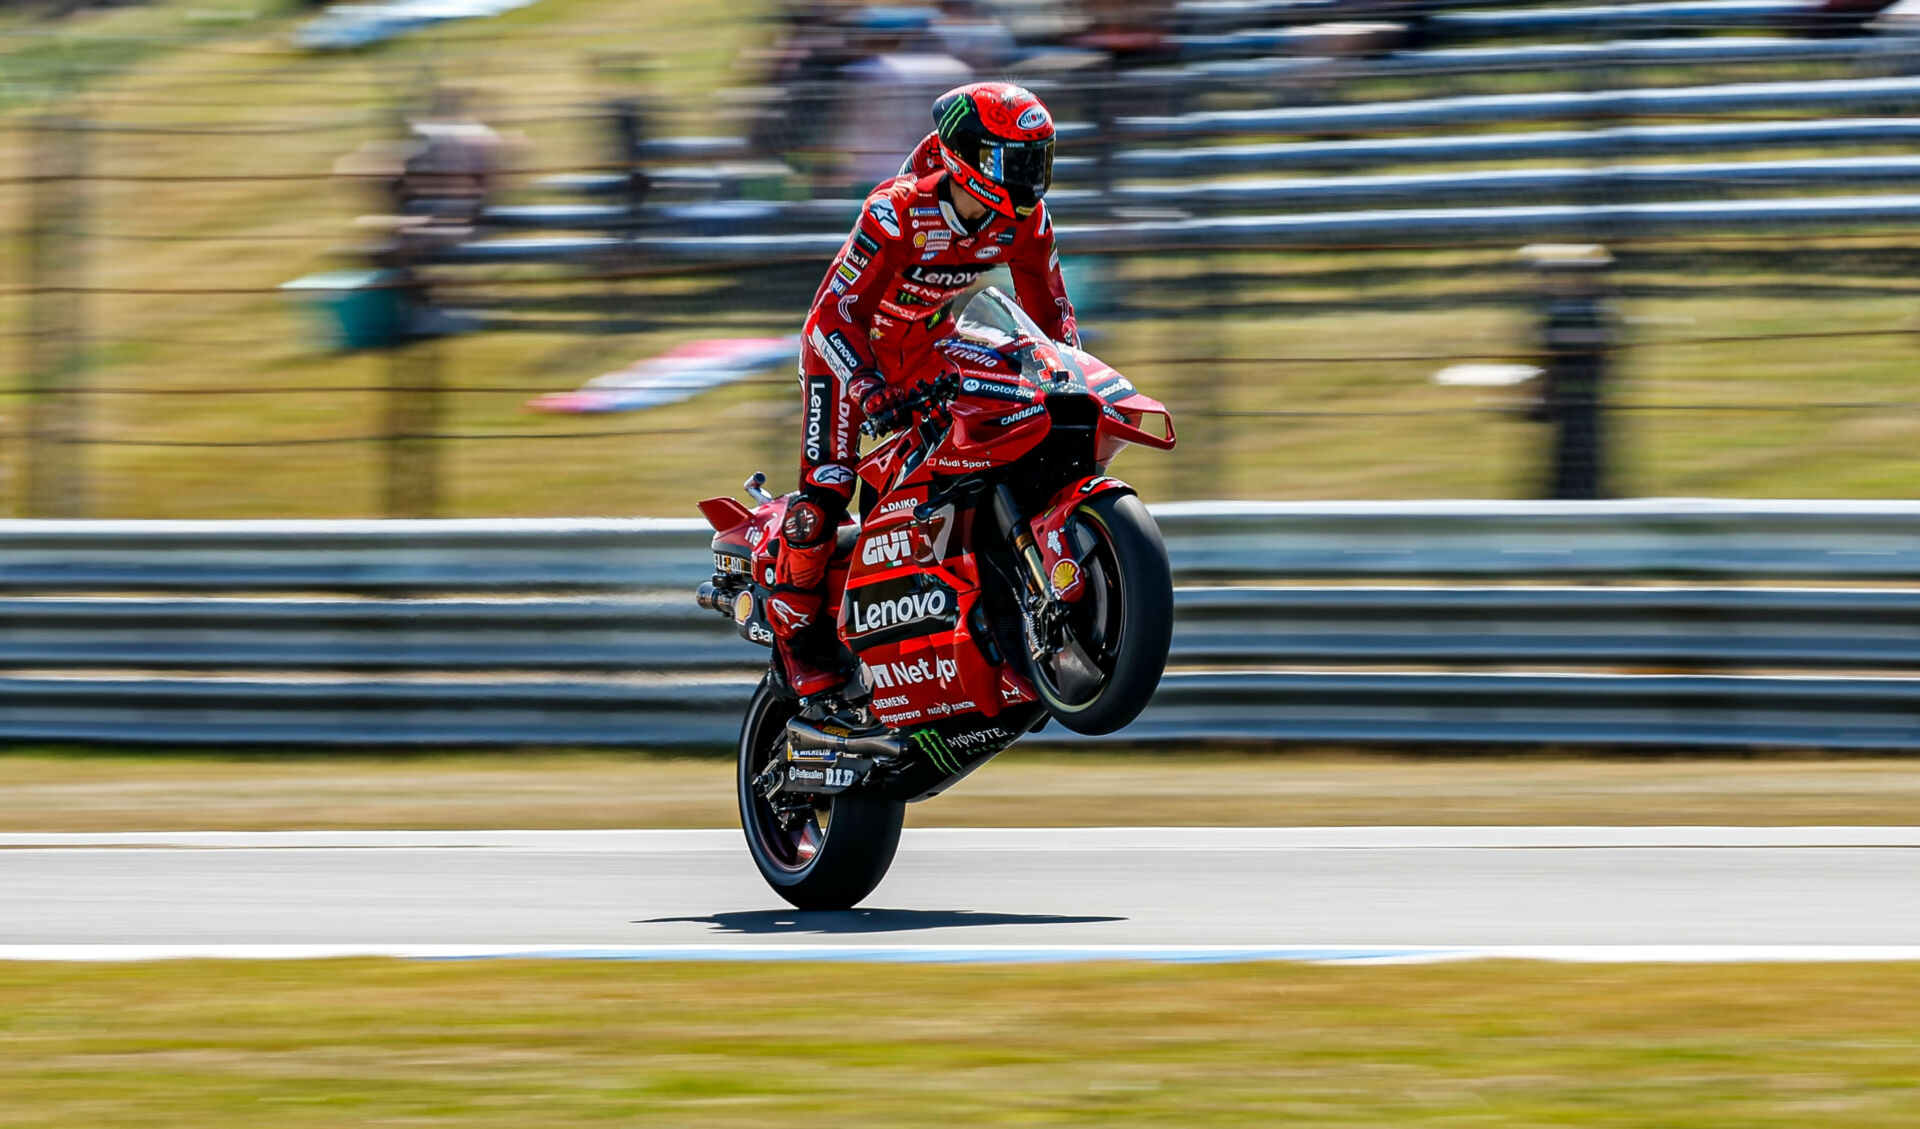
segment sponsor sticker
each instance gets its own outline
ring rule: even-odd
[[[830,463],[817,468],[810,477],[816,484],[825,485],[839,485],[853,481],[854,475],[852,471],[845,466],[835,463]]]
[[[810,462],[824,462],[824,452],[827,400],[831,393],[832,379],[823,375],[809,377],[807,383],[807,414],[803,440],[806,456]]]
[[[997,244],[991,244],[976,251],[974,257],[979,260],[984,260],[996,258],[1001,254],[1002,248]]]
[[[843,334],[836,330],[826,335],[827,358],[837,374],[844,378],[850,376],[860,365],[860,357]]]
[[[931,682],[944,685],[957,675],[957,660],[922,657],[916,660],[897,660],[876,665],[864,664],[870,685],[876,689],[897,689]],[[892,700],[875,701],[875,707],[885,708]],[[906,704],[906,696],[897,699],[900,704]]]
[[[891,237],[898,238],[901,233],[897,213],[891,201],[883,198],[871,202],[867,209],[868,213],[881,228]]]
[[[891,532],[870,537],[863,543],[861,555],[862,563],[869,566],[884,565],[896,565],[912,556],[912,541],[910,533],[905,529],[897,529]]]
[[[1021,385],[1000,381],[968,377],[962,381],[962,392],[989,398],[1021,402],[1027,402],[1033,400],[1036,394],[1034,389]]]
[[[1025,408],[1001,417],[995,422],[1000,426],[1004,427],[1012,425],[1040,414],[1046,410],[1046,404],[1036,403]]]
[[[1041,106],[1034,106],[1023,112],[1016,121],[1016,126],[1022,130],[1032,130],[1041,128],[1047,121],[1047,113]]]
[[[919,573],[849,590],[846,634],[849,639],[869,639],[876,642],[885,639],[923,635],[955,625],[958,618],[958,598],[951,588]]]
[[[941,214],[939,207],[914,207],[909,210],[909,214],[913,216],[928,216],[939,217]]]
[[[899,512],[913,510],[923,503],[924,499],[918,496],[909,496],[889,501],[879,507],[878,516],[885,516]]]
[[[853,237],[854,243],[870,255],[877,254],[880,249],[880,245],[863,231],[855,230]]]

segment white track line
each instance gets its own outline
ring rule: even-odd
[[[1365,945],[1338,946],[1004,945],[879,945],[737,944],[620,946],[373,944],[0,944],[0,962],[138,962],[189,959],[236,960],[299,960],[379,957],[422,960],[565,959],[651,962],[776,961],[966,964],[1006,964],[1123,961],[1159,963],[1227,963],[1402,964],[1497,959],[1582,963],[1808,963],[1920,961],[1920,945],[1625,945],[1449,946]]]
[[[1356,826],[1287,828],[1231,827],[975,828],[920,828],[905,831],[901,849],[913,851],[1141,851],[1148,852],[1421,849],[1860,848],[1920,848],[1920,827],[1904,826],[1415,826],[1393,827]],[[0,834],[0,848],[353,849],[481,849],[584,853],[664,854],[745,850],[739,830],[713,829],[286,831],[232,831]]]

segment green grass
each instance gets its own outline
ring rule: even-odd
[[[120,967],[0,965],[0,1126],[307,1127],[350,1125],[508,1126],[1061,1125],[1372,1127],[1419,1125],[1697,1129],[1894,1129],[1920,1119],[1920,1077],[1912,1067],[1920,1028],[1920,968],[1912,965],[1605,967],[1490,964],[1355,969],[1287,966],[966,968],[835,965],[450,964],[346,961],[284,964],[190,963]]]

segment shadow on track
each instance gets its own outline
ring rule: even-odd
[[[1125,921],[1125,917],[1000,913],[962,910],[942,911],[874,909],[858,909],[846,911],[805,912],[796,910],[742,911],[695,917],[666,917],[633,922],[639,924],[692,923],[709,924],[717,934],[855,934],[888,933],[978,926],[1083,924]]]

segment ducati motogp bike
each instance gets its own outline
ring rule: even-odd
[[[1105,470],[1129,443],[1168,451],[1176,442],[1169,412],[1084,350],[1051,341],[1011,298],[991,287],[976,294],[938,349],[950,364],[941,378],[917,384],[897,418],[907,424],[867,452],[857,466],[862,521],[841,526],[829,573],[827,615],[857,679],[830,700],[796,700],[776,654],[747,707],[738,747],[737,792],[747,844],[760,873],[783,898],[802,910],[851,908],[877,885],[892,863],[907,803],[938,796],[1023,735],[1054,721],[1079,734],[1108,734],[1132,722],[1151,696],[1165,668],[1172,630],[1171,571],[1157,526],[1131,487]],[[713,528],[714,576],[696,593],[700,605],[730,616],[745,639],[772,645],[767,613],[788,497],[771,497],[758,473],[745,483],[756,509],[725,496],[698,506]]]

